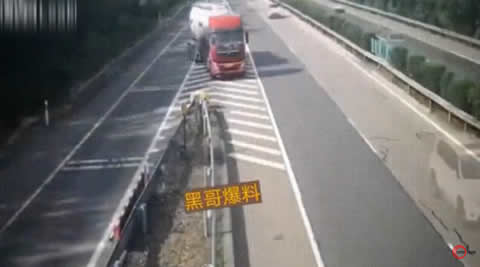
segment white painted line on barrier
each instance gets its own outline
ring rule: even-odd
[[[245,161],[247,162],[261,165],[278,169],[282,170],[286,170],[283,164],[267,160],[238,153],[229,153],[228,156],[237,160]]]
[[[227,118],[227,122],[244,126],[246,126],[254,128],[263,129],[272,130],[272,126],[270,125],[258,123],[242,120]]]
[[[228,101],[218,99],[214,98],[211,98],[210,102],[215,102],[219,104],[230,106],[238,107],[248,109],[256,110],[260,111],[264,111],[266,110],[265,108],[252,105],[250,105],[239,103]]]
[[[228,127],[227,132],[234,135],[238,135],[252,138],[265,140],[267,141],[276,142],[277,140],[275,137],[268,135],[259,134],[241,130],[233,128],[229,128]]]
[[[277,155],[280,156],[281,154],[280,150],[265,147],[247,143],[235,140],[231,140],[227,142],[230,143],[230,144],[238,147],[250,149],[266,153],[273,155]]]
[[[262,103],[264,101],[258,98],[252,97],[240,96],[232,94],[223,93],[219,92],[211,92],[207,94],[210,96],[215,96],[228,98],[238,100],[254,102],[258,103]]]
[[[254,63],[254,59],[250,52],[249,46],[247,44],[246,49],[251,60],[253,68],[257,77],[256,83],[257,82],[263,95],[268,112],[272,122],[275,134],[278,139],[278,143],[282,152],[283,157],[285,165],[288,175],[301,215],[310,243],[315,260],[318,267],[323,267],[325,266],[322,260],[316,239],[313,233],[312,227],[309,219],[307,215],[306,210],[303,203],[301,193],[289,159],[280,134],[273,112],[264,87],[262,81],[258,77],[258,72]]]
[[[135,85],[150,69],[178,38],[183,31],[183,29],[176,34],[159,53],[152,60],[147,67],[146,67],[120,96],[106,112],[95,124],[83,137],[60,163],[52,172],[32,194],[23,202],[21,206],[7,221],[0,229],[0,235],[2,235],[5,231],[19,216],[30,204],[49,183],[54,179],[56,175],[65,165],[81,147],[94,132],[106,119],[120,103],[128,94],[130,89],[134,87]]]
[[[238,115],[246,117],[261,119],[265,120],[269,120],[269,117],[265,115],[262,115],[254,113],[241,111],[236,110],[232,110],[228,113],[235,115]]]

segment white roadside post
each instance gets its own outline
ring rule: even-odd
[[[44,116],[45,124],[48,128],[49,124],[49,115],[48,104],[48,100],[44,100]]]

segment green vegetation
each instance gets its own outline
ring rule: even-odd
[[[392,61],[392,65],[397,69],[404,73],[406,73],[407,69],[408,57],[408,49],[403,47],[395,47],[392,51],[391,59]]]
[[[11,34],[3,33],[0,49],[2,56],[2,63],[0,67],[0,78],[2,82],[1,94],[3,102],[0,108],[0,128],[16,126],[21,117],[37,111],[42,107],[43,99],[47,98],[53,104],[62,102],[69,93],[67,89],[77,82],[87,79],[95,73],[99,71],[101,67],[152,29],[158,20],[158,14],[164,15],[175,4],[179,2],[174,0],[156,0],[150,1],[144,6],[139,6],[139,0],[78,0],[77,28],[75,32],[51,33],[44,32],[35,34]]]
[[[480,19],[480,1],[476,0],[348,0],[350,1],[369,6],[427,23],[473,37],[480,38],[480,26],[478,23]]]
[[[403,47],[395,47],[391,52],[391,62],[392,66],[409,76],[422,85],[464,111],[470,114],[480,120],[480,81],[460,80],[455,80],[455,76],[453,72],[449,71],[446,66],[428,62],[427,58],[421,55],[409,55],[408,49]],[[321,6],[310,0],[284,0],[284,1],[350,40],[366,50],[371,51],[371,47],[370,39],[376,35],[373,33],[364,31],[359,25],[346,21],[342,15],[335,14],[326,10]],[[443,3],[442,7],[445,7],[446,2],[442,0],[361,0],[355,0],[355,2],[366,4],[387,10],[395,9],[403,14],[418,14],[418,9],[426,11],[432,10]],[[445,0],[453,2],[448,5],[450,9],[456,6],[461,6],[462,8],[457,9],[458,14],[469,14],[463,7],[468,6],[475,8],[480,7],[480,1],[478,6],[467,0]],[[439,18],[433,19],[427,15],[424,16],[430,20],[438,22],[443,20]],[[461,21],[466,21],[468,18],[461,18],[457,26],[459,27]],[[411,7],[417,7],[415,12],[411,11]],[[468,28],[464,26],[464,30]]]

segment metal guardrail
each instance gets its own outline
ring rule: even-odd
[[[428,24],[411,19],[387,12],[374,8],[359,4],[353,3],[349,1],[341,0],[330,0],[334,2],[339,3],[363,10],[395,20],[409,25],[415,27],[424,29],[436,34],[450,38],[461,42],[470,46],[480,48],[480,40],[476,39],[463,35],[457,33],[449,30],[443,29],[433,25]]]
[[[207,142],[208,157],[207,155],[208,163],[204,175],[205,187],[215,187],[215,178],[214,149],[212,141],[212,135],[210,115],[209,113],[208,96],[203,92],[199,92],[200,99],[200,103],[202,119],[203,131],[204,136]],[[216,210],[208,210],[204,212],[204,218],[205,234],[204,232],[206,238],[210,237],[211,247],[210,245],[211,253],[211,263],[208,265],[212,267],[217,265],[216,264]],[[209,233],[208,228],[211,228]]]
[[[463,127],[464,131],[473,130],[477,133],[480,133],[480,122],[472,116],[461,110],[404,74],[397,70],[380,59],[361,48],[357,45],[339,34],[287,4],[277,0],[272,0],[272,2],[280,4],[284,8],[288,10],[293,14],[341,44],[351,52],[368,62],[375,64],[380,69],[391,75],[391,78],[403,84],[410,95],[416,94],[426,99],[430,112],[436,110],[442,110],[446,112],[448,117],[448,121],[451,122],[455,119],[459,120]]]

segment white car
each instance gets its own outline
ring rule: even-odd
[[[456,212],[456,217],[460,219],[463,223],[480,223],[480,163],[470,155],[463,153],[458,153],[453,146],[441,139],[435,142],[434,148],[430,157],[430,184],[432,192],[434,196],[443,198]],[[461,152],[461,147],[457,150]]]

